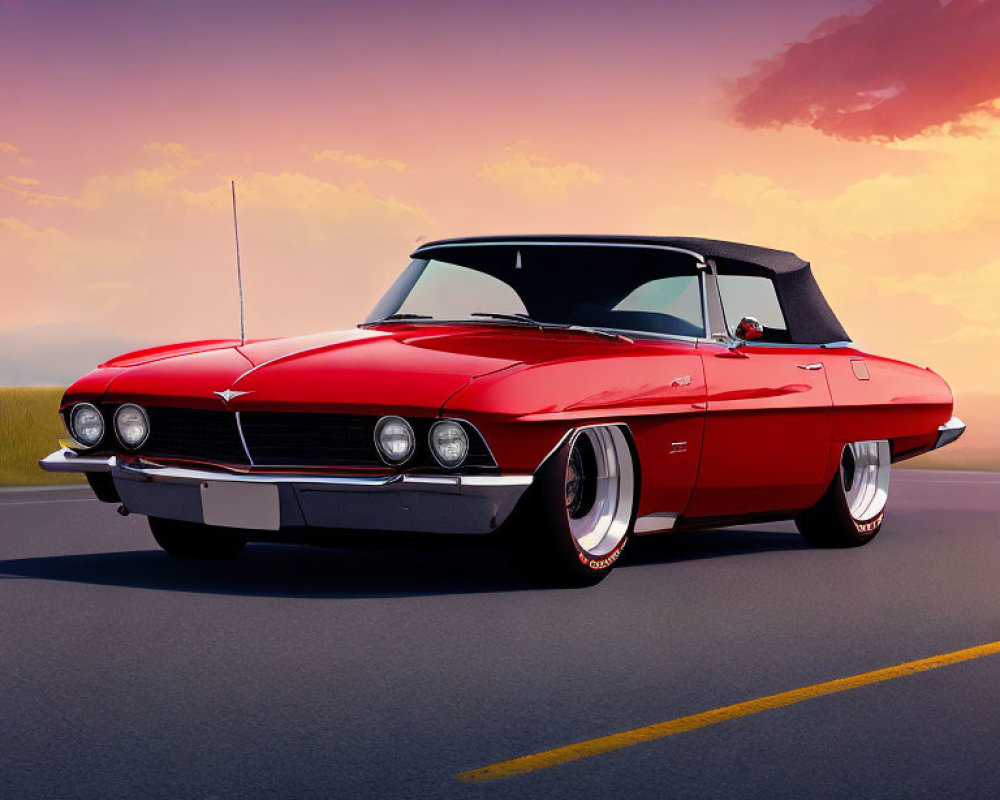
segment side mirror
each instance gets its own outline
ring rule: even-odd
[[[762,325],[755,317],[745,316],[740,321],[735,330],[735,336],[744,341],[754,341],[761,340],[764,334],[764,330]]]

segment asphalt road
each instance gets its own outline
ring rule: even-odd
[[[494,798],[994,798],[1000,795],[1000,654],[811,700],[484,785],[460,783],[452,775],[498,761],[1000,639],[1000,474],[897,471],[886,524],[871,546],[847,551],[809,550],[788,524],[664,536],[634,542],[610,578],[592,590],[535,590],[522,584],[500,553],[476,545],[366,550],[253,545],[238,561],[223,565],[179,563],[156,550],[141,517],[123,519],[81,491],[0,491],[0,798]]]

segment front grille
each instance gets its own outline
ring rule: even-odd
[[[248,466],[247,449],[252,456],[254,467],[385,467],[374,444],[374,431],[378,416],[295,412],[241,412],[238,421],[235,412],[161,407],[147,408],[150,419],[150,437],[138,452],[149,457],[173,458]],[[440,470],[429,449],[428,432],[435,419],[430,418],[409,418],[416,438],[416,453],[402,468]],[[473,468],[495,469],[496,465],[484,441],[473,426],[463,423],[470,440],[470,454],[460,469]],[[114,407],[106,407],[105,416],[110,426]]]
[[[208,461],[220,463],[245,464],[249,463],[239,435],[235,414],[225,411],[156,407],[147,409],[150,419],[150,437],[141,449],[143,455]]]
[[[246,412],[239,416],[245,439],[255,465],[264,466],[383,466],[374,443],[374,429],[377,418],[357,415],[286,412]]]
[[[256,466],[322,466],[385,467],[375,446],[374,431],[379,418],[374,416],[294,412],[246,412],[240,414],[240,422],[247,445]],[[439,468],[431,455],[427,441],[429,429],[435,420],[430,418],[409,418],[416,440],[416,453],[403,468]],[[496,467],[485,443],[475,429],[466,423],[465,427],[470,441],[470,453],[463,467],[487,468]]]

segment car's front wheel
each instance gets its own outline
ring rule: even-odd
[[[173,556],[188,559],[225,560],[236,556],[245,548],[246,540],[236,532],[228,529],[202,524],[155,517],[149,517],[148,522],[153,538],[164,551]]]
[[[800,513],[795,519],[798,530],[811,544],[821,547],[854,547],[864,545],[873,539],[881,528],[888,496],[891,465],[891,452],[888,440],[849,442],[843,448],[839,467],[827,491],[816,505]]]
[[[548,585],[583,586],[596,584],[609,573],[623,550],[634,525],[639,493],[639,478],[632,446],[625,430],[619,426],[595,426],[577,430],[565,445],[552,455],[535,476],[534,482],[506,527],[515,562],[527,575]]]

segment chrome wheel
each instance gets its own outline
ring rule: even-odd
[[[853,442],[846,444],[843,449],[840,468],[840,477],[849,513],[856,521],[863,522],[874,519],[884,510],[888,496],[891,456],[889,444],[886,440]]]
[[[599,558],[613,552],[627,535],[631,518],[635,484],[634,472],[631,454],[625,435],[618,427],[591,427],[579,430],[574,436],[566,469],[565,482],[566,512],[571,533],[577,548],[587,556]]]

